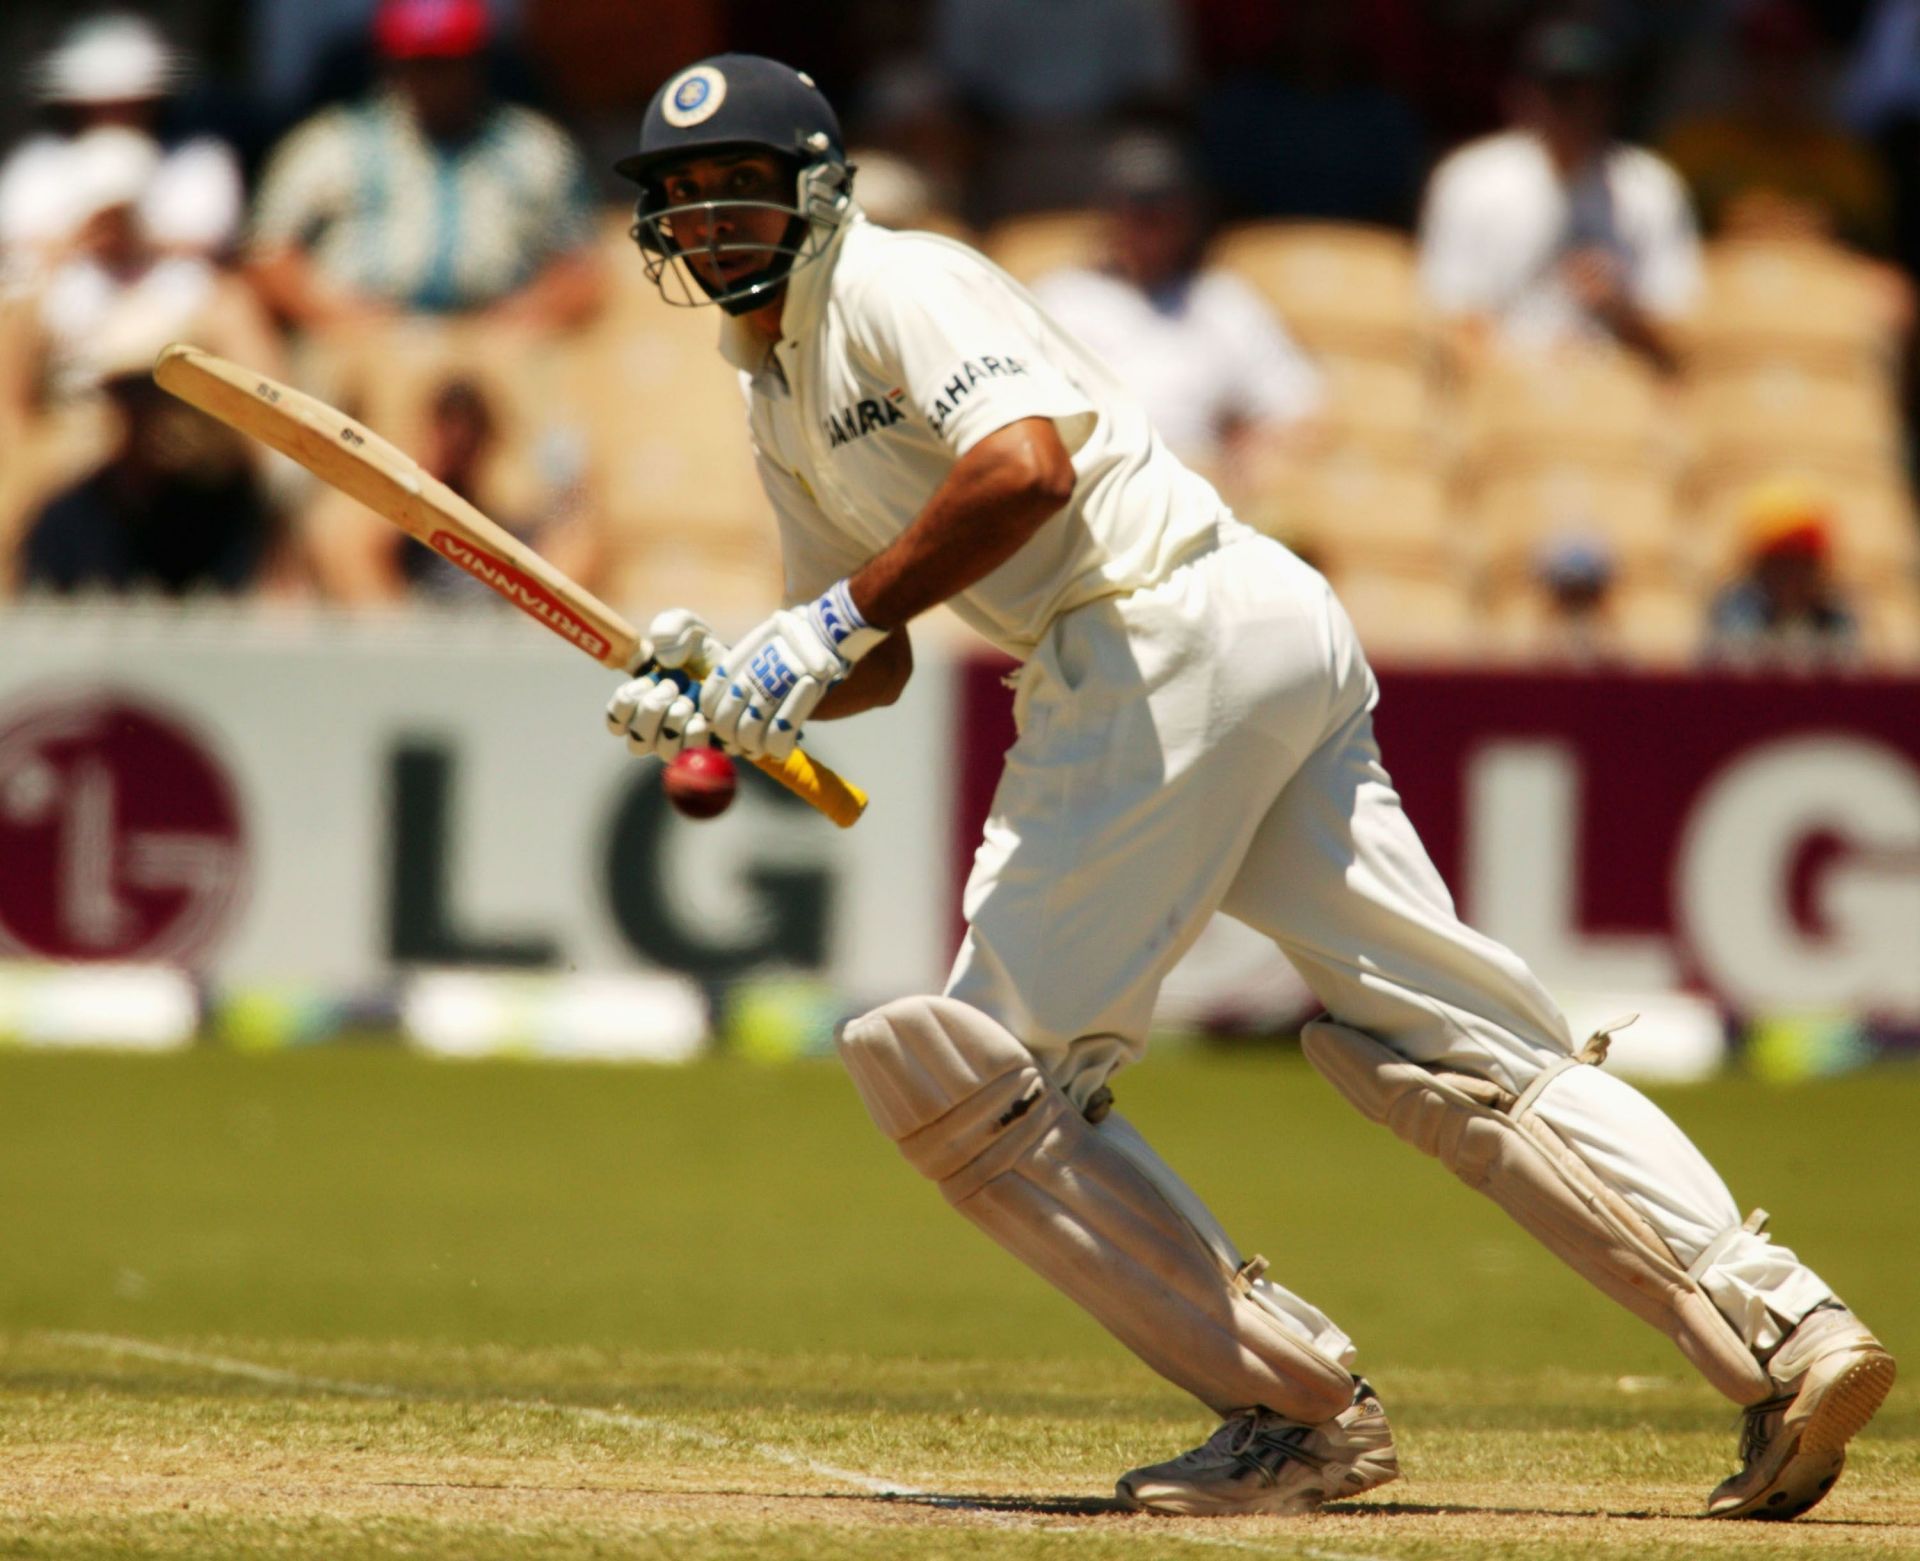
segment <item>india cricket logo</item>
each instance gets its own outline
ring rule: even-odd
[[[704,122],[718,110],[726,96],[727,84],[725,76],[715,67],[703,65],[688,70],[672,84],[663,101],[662,113],[668,123],[678,128],[686,128]]]

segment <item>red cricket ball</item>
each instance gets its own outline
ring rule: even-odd
[[[732,803],[736,790],[736,774],[734,764],[728,755],[715,748],[700,747],[685,750],[668,764],[663,774],[663,786],[669,802],[683,816],[694,819],[708,819],[723,813]]]

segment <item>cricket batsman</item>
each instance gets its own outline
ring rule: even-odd
[[[842,1057],[876,1124],[970,1221],[1081,1305],[1145,1362],[1223,1417],[1203,1446],[1120,1477],[1123,1501],[1167,1514],[1295,1513],[1384,1484],[1398,1473],[1392,1430],[1342,1328],[1239,1251],[1205,1206],[1112,1106],[1111,1076],[1142,1054],[1158,984],[1218,909],[1273,937],[1327,1008],[1302,1036],[1309,1062],[1360,1111],[1449,1166],[1586,1279],[1667,1335],[1713,1385],[1746,1410],[1739,1466],[1707,1499],[1714,1517],[1793,1518],[1822,1499],[1895,1378],[1895,1361],[1820,1277],[1739,1210],[1713,1166],[1654,1104],[1603,1069],[1604,1035],[1576,1049],[1563,1018],[1518,957],[1463,924],[1402,809],[1371,729],[1377,687],[1347,615],[1318,572],[1235,519],[1209,484],[1175,460],[1118,382],[1006,275],[965,245],[864,220],[834,111],[806,76],[769,59],[729,53],[683,69],[651,101],[637,152],[617,166],[639,186],[634,233],[651,274],[672,302],[719,307],[722,354],[741,374],[758,472],[778,520],[788,605],[730,646],[689,610],[664,613],[651,630],[665,667],[712,667],[702,682],[655,671],[618,689],[607,722],[635,751],[670,758],[691,744],[783,757],[810,721],[848,717],[895,700],[911,675],[910,621],[941,602],[1022,663],[1013,745],[964,897],[969,928],[943,994],[894,1001],[845,1026]]]

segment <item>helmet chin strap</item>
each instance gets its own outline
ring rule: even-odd
[[[770,303],[778,296],[794,266],[795,254],[778,254],[767,266],[722,288],[712,287],[690,266],[695,281],[724,312],[735,318],[755,312]],[[790,250],[796,250],[804,239],[810,225],[804,217],[797,217],[789,222],[781,242]]]
[[[695,273],[695,280],[724,313],[737,318],[753,313],[766,306],[782,294],[786,280],[784,270],[775,275],[776,268],[771,266],[763,271],[734,285],[747,288],[744,293],[722,296]],[[766,286],[761,291],[763,283],[775,284]]]

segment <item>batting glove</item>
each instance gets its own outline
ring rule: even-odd
[[[709,723],[699,709],[699,690],[683,672],[664,671],[647,674],[621,685],[607,705],[606,724],[612,734],[625,737],[629,750],[637,755],[672,760],[685,749],[711,745]]]
[[[856,611],[844,579],[807,606],[781,610],[735,644],[722,663],[717,664],[700,689],[699,707],[705,712],[714,740],[750,759],[787,757],[796,745],[801,728],[830,687],[848,675],[857,661],[883,639],[886,631],[875,629]]]
[[[684,669],[696,678],[701,678],[726,659],[728,647],[720,640],[706,621],[690,609],[674,608],[662,612],[653,619],[647,632],[654,662],[668,669]]]

